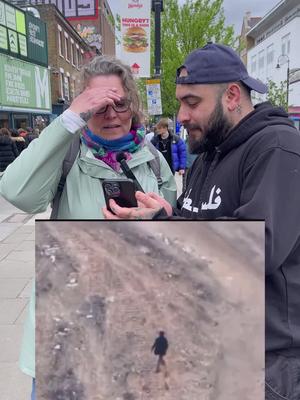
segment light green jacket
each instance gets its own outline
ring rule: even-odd
[[[28,213],[39,213],[45,211],[55,195],[61,175],[63,160],[74,136],[63,127],[58,116],[42,133],[39,138],[33,141],[28,148],[24,150],[16,160],[8,166],[0,181],[0,192],[4,198],[20,209]],[[101,209],[105,204],[101,181],[101,179],[124,178],[123,172],[117,173],[105,163],[94,158],[90,150],[82,143],[80,153],[67,177],[62,195],[58,212],[58,218],[65,219],[102,219],[103,215]],[[146,145],[142,149],[132,154],[132,159],[127,162],[145,192],[154,192],[159,193],[156,177],[147,162],[155,157]],[[162,184],[160,194],[174,206],[176,203],[176,184],[174,178],[164,157],[160,153]]]
[[[64,128],[61,122],[61,117],[57,117],[42,133],[39,138],[31,142],[30,146],[21,153],[12,164],[8,166],[0,181],[0,192],[2,196],[18,208],[28,213],[39,213],[45,211],[55,195],[61,174],[63,161],[74,135]],[[58,218],[65,219],[103,219],[101,208],[106,205],[101,184],[101,179],[124,178],[124,174],[115,172],[103,162],[95,159],[88,148],[82,143],[80,153],[67,177],[60,203],[58,213]],[[176,202],[176,183],[171,171],[164,157],[160,154],[162,186],[159,192],[156,176],[147,163],[155,157],[146,146],[132,155],[132,159],[127,162],[145,192],[155,192],[160,194],[174,206]],[[35,359],[34,322],[35,318],[34,309],[35,298],[33,293],[31,298],[28,317],[26,321],[20,360],[20,367],[24,373],[35,376]]]

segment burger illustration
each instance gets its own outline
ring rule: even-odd
[[[126,30],[126,31],[123,37],[123,46],[125,51],[128,52],[132,52],[136,53],[145,52],[148,46],[147,38],[147,34],[145,30],[143,28],[139,27],[131,27]]]

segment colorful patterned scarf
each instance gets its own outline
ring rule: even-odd
[[[118,139],[110,140],[105,139],[92,133],[90,129],[86,128],[82,130],[81,136],[81,140],[90,148],[94,156],[98,159],[104,162],[116,171],[120,171],[120,164],[116,161],[116,156],[118,152],[123,151],[125,154],[128,161],[132,158],[131,154],[143,147],[144,143],[145,133],[145,129],[141,126],[131,130],[128,134]]]

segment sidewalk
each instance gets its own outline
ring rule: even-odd
[[[23,326],[26,316],[29,299],[34,276],[34,239],[35,229],[34,225],[35,217],[24,213],[20,210],[15,208],[0,197],[0,400],[29,400],[31,391],[31,378],[22,373],[19,369],[18,362],[23,331]],[[39,215],[38,218],[49,218],[46,212],[44,215]]]

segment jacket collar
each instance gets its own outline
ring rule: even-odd
[[[109,166],[104,162],[95,158],[92,153],[84,143],[81,143],[80,154],[78,160],[78,164],[83,173],[93,177],[105,179],[115,178],[115,177],[123,174],[121,169],[119,172],[115,171]],[[134,168],[151,160],[154,159],[154,155],[150,152],[146,145],[142,149],[132,154],[132,158],[127,162],[130,168]]]

